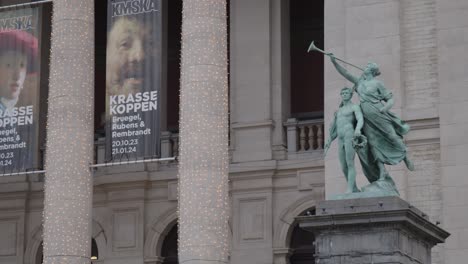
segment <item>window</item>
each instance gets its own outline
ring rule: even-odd
[[[324,40],[324,1],[296,0],[290,0],[290,30],[291,82],[291,116],[300,119],[323,118],[324,100],[324,55],[317,52],[307,53],[308,47],[312,40],[318,48],[323,48]]]
[[[167,43],[167,117],[167,130],[171,132],[178,132],[179,128],[179,105],[180,85],[181,41],[182,13],[182,0],[171,0],[166,2],[168,2]]]

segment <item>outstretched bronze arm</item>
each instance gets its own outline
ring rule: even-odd
[[[344,77],[351,82],[355,84],[358,82],[359,78],[351,74],[343,67],[337,62],[335,57],[333,54],[329,54],[330,58],[337,71]]]
[[[327,56],[333,56],[333,54],[331,53],[325,52],[324,50],[320,49],[319,48],[315,46],[314,41],[312,41],[308,48],[307,52],[314,51],[316,51],[322,53]],[[337,58],[335,58],[335,59],[344,63],[351,66],[361,70],[362,71],[364,71],[365,70],[353,64],[341,59]]]

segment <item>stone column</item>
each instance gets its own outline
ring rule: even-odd
[[[46,165],[44,219],[44,263],[49,264],[56,263],[79,264],[90,263],[91,233],[92,192],[93,182],[89,167],[93,157],[94,81],[94,0],[55,0],[53,8],[51,60],[47,136]]]
[[[228,214],[229,210],[228,189],[228,123],[227,56],[226,0],[184,0],[183,5],[181,91],[180,142],[179,184],[179,262],[187,264],[222,263],[227,263],[228,249]]]

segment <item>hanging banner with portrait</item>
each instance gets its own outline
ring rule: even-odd
[[[159,156],[160,140],[160,110],[159,103],[161,80],[161,38],[162,34],[160,0],[108,0],[108,24],[106,74],[106,161],[121,161],[150,158]]]
[[[17,8],[13,7],[0,10],[0,174],[4,174],[28,171],[36,167],[38,148],[37,144],[39,103],[40,67],[39,39],[41,39],[40,7],[26,7]]]

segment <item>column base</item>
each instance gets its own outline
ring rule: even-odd
[[[58,256],[54,257],[44,257],[44,259],[43,263],[54,264],[65,264],[63,263],[70,264],[90,264],[91,262],[92,261],[88,258],[84,258],[73,256],[68,257],[64,256]]]

